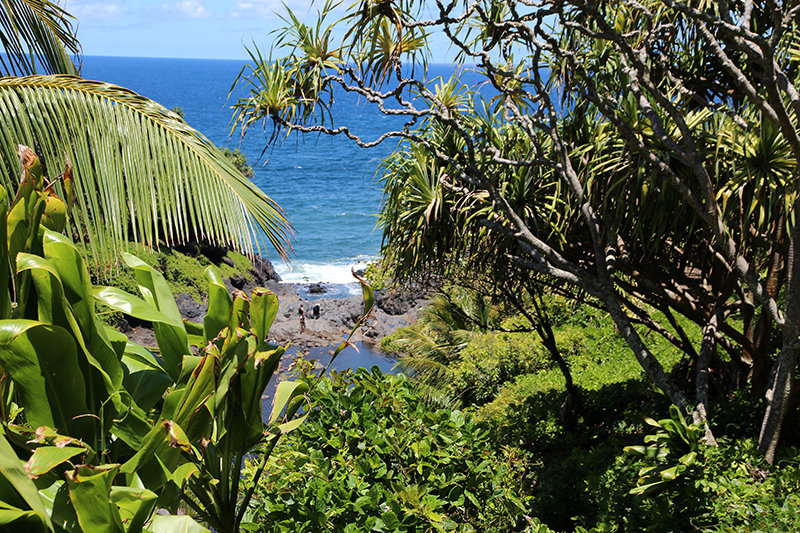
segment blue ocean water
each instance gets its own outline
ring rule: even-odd
[[[217,145],[241,149],[248,157],[255,171],[254,183],[282,207],[294,226],[296,237],[291,264],[284,263],[273,250],[265,250],[285,282],[311,282],[350,283],[344,292],[357,292],[350,271],[351,267],[362,268],[379,253],[381,233],[376,224],[382,193],[376,175],[380,159],[389,155],[398,142],[391,140],[376,148],[363,150],[342,136],[290,136],[282,144],[265,148],[271,130],[255,127],[242,139],[237,131],[231,138],[232,104],[248,93],[243,87],[230,88],[244,65],[244,61],[140,58],[87,56],[82,63],[83,78],[101,80],[126,87],[171,109],[178,106],[183,109],[186,121]],[[365,139],[373,140],[389,129],[399,129],[403,123],[402,118],[386,117],[354,95],[338,93],[333,110],[334,124],[345,124]],[[435,77],[437,71],[449,78],[452,66],[431,66],[429,77]]]

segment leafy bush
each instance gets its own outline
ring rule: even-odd
[[[506,383],[493,401],[474,410],[478,419],[487,421],[492,427],[495,438],[503,444],[523,447],[540,446],[562,434],[562,429],[559,422],[559,409],[564,393],[564,378],[557,369],[544,372],[517,376],[514,381]]]
[[[223,155],[230,160],[240,173],[244,176],[252,179],[254,176],[254,172],[252,167],[249,163],[247,156],[238,147],[232,151],[226,147],[220,149]]]
[[[708,462],[701,488],[708,498],[710,521],[717,524],[710,530],[724,533],[766,531],[787,532],[800,530],[800,451],[796,449],[783,450],[783,458],[778,459],[775,466],[770,466],[756,450],[756,443],[752,438],[729,442],[723,441],[718,448],[707,449]]]
[[[535,334],[521,333],[488,333],[476,338],[461,351],[458,364],[454,365],[451,386],[453,390],[452,395],[461,399],[463,405],[482,405],[493,400],[504,383],[511,381],[519,375],[532,373],[551,368],[553,364],[546,350],[541,344]]]
[[[639,495],[633,484],[643,468],[649,468],[650,461],[619,456],[592,487],[600,510],[594,530],[629,532],[649,531],[660,532],[687,531],[732,532],[797,531],[800,526],[800,476],[797,450],[788,450],[791,459],[779,467],[771,467],[756,450],[753,439],[731,440],[722,438],[717,447],[703,447],[703,461],[661,490]]]
[[[512,453],[493,450],[486,425],[476,423],[472,416],[450,409],[434,409],[421,402],[411,383],[402,375],[386,375],[374,366],[370,372],[360,368],[354,373],[340,373],[322,381],[310,394],[310,400],[316,406],[305,423],[276,447],[256,494],[258,505],[253,514],[264,531],[316,532],[321,530],[353,532],[368,531],[404,532],[409,531],[520,531],[525,525],[522,516],[524,501],[519,485],[518,461]]]

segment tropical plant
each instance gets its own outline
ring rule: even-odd
[[[279,309],[276,295],[265,289],[255,289],[249,298],[239,292],[232,298],[214,267],[207,268],[209,307],[202,325],[184,321],[161,273],[127,253],[124,259],[135,275],[143,300],[113,287],[92,287],[81,254],[68,238],[47,228],[63,229],[67,222],[67,205],[54,194],[33,151],[23,150],[23,178],[14,203],[7,207],[5,191],[0,191],[0,217],[5,221],[0,249],[0,279],[6,283],[0,294],[0,363],[3,428],[0,493],[0,525],[32,528],[36,531],[206,531],[189,516],[174,515],[180,502],[218,532],[235,532],[246,519],[253,488],[245,489],[240,473],[245,456],[258,444],[265,443],[261,469],[252,476],[251,483],[257,482],[270,451],[281,434],[296,428],[308,414],[295,417],[309,387],[304,382],[281,382],[267,424],[262,419],[262,396],[286,348],[267,342],[270,327]],[[125,336],[102,325],[95,311],[94,302],[153,323],[159,355],[127,341]],[[370,310],[375,300],[365,284],[366,306]],[[172,516],[152,515],[156,507],[172,511]],[[344,340],[333,356],[349,344]],[[69,180],[69,168],[61,178]],[[8,270],[10,256],[15,268]]]
[[[281,67],[272,80],[250,78],[263,88],[241,103],[237,119],[243,127],[262,119],[272,122],[274,139],[283,131],[343,133],[365,148],[391,138],[405,140],[407,154],[391,161],[400,171],[398,191],[387,189],[387,205],[399,206],[386,230],[386,253],[403,265],[401,270],[482,272],[512,285],[533,280],[555,286],[573,298],[593,300],[608,312],[650,380],[699,424],[708,421],[712,392],[711,368],[724,368],[718,352],[730,355],[731,382],[743,386],[753,369],[752,392],[768,391],[759,448],[771,462],[795,390],[800,308],[788,303],[800,299],[800,278],[789,275],[790,251],[800,245],[800,233],[794,231],[797,177],[788,172],[800,157],[797,27],[798,11],[784,2],[757,9],[751,4],[689,4],[671,1],[591,3],[578,0],[532,3],[509,0],[448,4],[430,12],[424,2],[399,1],[356,4],[325,33],[345,35],[338,48],[341,58],[328,72],[308,69],[301,40],[281,40]],[[473,60],[491,90],[479,105],[475,88],[465,110],[438,103],[434,84],[408,63],[424,63],[431,34],[438,33],[458,53],[457,66]],[[335,89],[357,92],[387,115],[407,117],[407,126],[367,140],[347,127],[315,123],[321,108],[328,109]],[[669,375],[636,324],[642,324],[683,350],[693,363],[693,399]],[[316,77],[299,113],[277,101],[268,115],[257,99],[290,80],[280,72]],[[684,315],[704,331],[702,340],[693,344],[677,315]],[[388,26],[396,51],[382,56]],[[284,35],[296,35],[301,24],[292,20]],[[420,37],[414,49],[405,50],[401,43]],[[655,322],[651,308],[663,313],[664,323]],[[414,202],[403,202],[403,191],[415,194]],[[707,423],[705,437],[711,444],[713,424]],[[412,173],[420,152],[428,155]],[[781,348],[772,362],[775,336]]]
[[[55,3],[23,0],[4,2],[0,11],[0,44],[4,53],[0,56],[0,100],[0,184],[10,191],[16,188],[15,178],[20,175],[16,157],[17,145],[35,146],[44,166],[52,172],[69,162],[74,169],[72,191],[65,191],[60,183],[54,186],[60,195],[75,194],[74,225],[67,229],[75,239],[86,243],[98,258],[107,263],[118,260],[118,251],[134,241],[153,247],[194,240],[235,247],[249,256],[271,244],[284,259],[291,250],[291,229],[285,215],[275,203],[247,179],[213,144],[167,109],[124,88],[76,77],[79,71],[70,60],[67,51],[79,52],[71,17]],[[35,76],[40,68],[51,75]]]
[[[249,163],[246,154],[237,148],[232,151],[228,148],[222,148],[221,153],[231,161],[234,165],[242,174],[244,177],[253,178],[254,174],[253,168]]]
[[[460,352],[474,339],[489,328],[491,306],[485,298],[476,292],[457,287],[443,288],[422,310],[419,319],[411,326],[400,329],[382,341],[381,345],[384,352],[400,356],[395,364],[395,368],[415,378],[422,397],[443,405],[457,404],[460,400],[451,394],[448,386],[453,378],[453,365],[458,361]]]
[[[434,408],[421,402],[414,385],[402,375],[383,374],[377,367],[336,373],[324,380],[308,395],[315,407],[302,427],[278,444],[256,491],[254,514],[260,524],[259,531],[280,532],[344,531],[355,532],[377,531],[396,532],[427,531],[521,531],[525,498],[519,478],[518,464],[511,455],[493,448],[489,431],[469,414],[447,408]],[[313,376],[299,377],[309,382]]]
[[[636,495],[661,490],[669,484],[674,482],[694,467],[702,462],[703,456],[702,429],[695,425],[687,423],[680,411],[673,404],[670,408],[670,418],[656,421],[648,417],[644,418],[647,424],[660,430],[656,434],[647,435],[644,440],[649,446],[628,446],[623,449],[627,453],[643,457],[656,461],[661,464],[646,467],[640,470],[636,488],[631,489],[631,494]]]
[[[56,3],[45,0],[41,1],[23,0],[5,0],[0,11],[0,40],[5,54],[0,55],[0,76],[14,76],[38,73],[40,70],[48,74],[76,74],[78,70],[69,56],[70,53],[77,55],[81,49],[75,35],[74,18]]]

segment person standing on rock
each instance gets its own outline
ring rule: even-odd
[[[301,304],[298,311],[300,323],[300,334],[304,333],[306,324],[306,316],[304,308],[302,304]]]

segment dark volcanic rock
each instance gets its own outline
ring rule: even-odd
[[[327,292],[327,287],[322,283],[314,283],[308,286],[308,293],[311,294],[323,294]]]
[[[410,289],[380,289],[375,291],[376,299],[376,306],[381,309],[388,315],[402,315],[414,308],[417,307],[420,301],[428,299],[430,296],[426,290],[412,288]]]
[[[198,304],[190,295],[183,293],[175,295],[175,299],[182,316],[191,322],[202,323],[207,311],[207,305]]]
[[[275,270],[269,259],[257,255],[253,260],[254,269],[250,271],[251,274],[266,281],[268,280],[281,281],[283,280]]]

